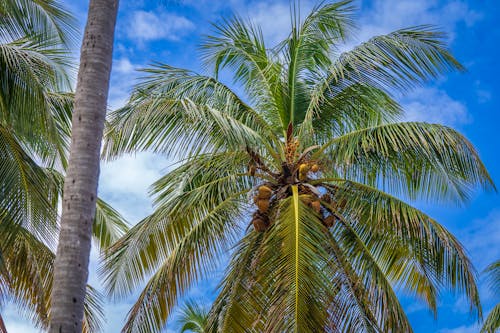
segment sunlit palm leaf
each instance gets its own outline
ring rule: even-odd
[[[459,202],[467,200],[472,190],[478,185],[486,189],[494,187],[491,179],[472,144],[460,134],[451,128],[440,125],[411,122],[386,124],[358,130],[332,139],[315,152],[316,157],[325,156],[329,158],[324,163],[333,163],[332,168],[338,171],[345,178],[386,189],[390,192],[408,197],[412,199],[437,200],[448,200]]]

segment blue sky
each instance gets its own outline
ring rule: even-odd
[[[453,73],[398,98],[407,112],[407,119],[442,123],[455,127],[463,133],[474,143],[493,178],[500,185],[499,147],[500,121],[499,76],[498,60],[500,33],[496,20],[500,15],[496,0],[469,1],[463,0],[446,1],[430,0],[365,0],[355,2],[358,6],[359,28],[357,39],[349,43],[349,47],[372,36],[386,33],[399,28],[428,23],[437,25],[449,34],[450,47],[455,55],[467,68],[466,73]],[[210,33],[210,23],[234,12],[251,19],[261,25],[267,41],[272,44],[287,34],[289,23],[289,1],[197,0],[176,1],[172,0],[122,0],[118,19],[109,104],[112,109],[123,105],[137,76],[135,69],[157,61],[180,67],[202,71],[196,50],[202,34]],[[418,205],[452,231],[466,247],[478,271],[482,271],[488,263],[500,258],[500,195],[493,193],[479,193],[464,207]],[[151,202],[147,195],[147,187],[162,174],[171,162],[164,157],[142,152],[135,156],[127,156],[117,161],[102,165],[100,194],[126,216],[132,224],[152,211]],[[437,321],[419,300],[402,295],[402,301],[416,332],[463,333],[479,332],[476,324],[467,311],[467,304],[462,298],[444,293],[439,306]],[[126,314],[134,300],[133,296],[123,301],[106,305],[108,320],[106,332],[119,332]],[[9,332],[38,332],[18,316],[11,305],[4,314]],[[194,287],[189,296],[207,302],[211,299],[218,281],[216,276]],[[87,0],[66,0],[67,7],[79,18],[82,28],[86,18]],[[500,295],[493,295],[481,279],[480,289],[485,315],[499,299]],[[95,273],[97,256],[93,252],[90,283],[99,287],[99,279]],[[172,322],[165,328],[165,332],[176,332],[176,325]],[[302,0],[305,13],[315,2]]]

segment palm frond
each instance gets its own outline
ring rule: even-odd
[[[349,51],[343,53],[331,66],[324,80],[320,82],[317,91],[321,93],[331,85],[337,85],[346,80],[353,83],[363,83],[386,90],[394,89],[407,90],[449,71],[458,69],[463,70],[463,66],[456,60],[446,48],[445,34],[428,25],[423,25],[406,29],[398,30],[386,35],[377,36]]]
[[[239,241],[220,287],[220,291],[210,310],[206,328],[208,332],[233,332],[244,331],[255,332],[257,328],[261,327],[265,312],[263,304],[259,304],[258,300],[264,297],[259,288],[256,280],[257,276],[255,272],[256,265],[255,264],[261,251],[264,235],[253,230],[251,230]]]
[[[303,121],[306,111],[309,98],[308,91],[303,85],[305,80],[304,76],[321,68],[326,69],[331,65],[331,51],[334,46],[345,39],[353,25],[353,10],[352,1],[348,0],[327,4],[321,4],[315,7],[301,24],[298,14],[293,12],[292,24],[292,31],[288,39],[283,42],[284,46],[282,51],[285,55],[288,67],[287,74],[285,107],[289,112],[283,120],[283,124],[287,126],[289,122],[295,125]]]
[[[0,216],[2,216],[3,231],[9,232],[8,226],[22,225],[35,235],[49,244],[54,244],[55,240],[54,235],[57,230],[56,222],[58,193],[61,185],[57,176],[52,170],[40,167],[26,153],[16,137],[6,128],[0,125],[0,185],[2,192],[0,199]],[[8,234],[1,232],[4,240],[8,239]]]
[[[481,329],[481,333],[493,333],[497,331],[500,327],[500,303],[493,308],[484,322]],[[489,280],[491,289],[496,295],[500,294],[500,259],[487,267],[485,271]]]
[[[229,147],[233,149],[241,149],[247,146],[264,145],[273,153],[275,149],[263,138],[264,134],[270,138],[276,137],[262,117],[241,101],[237,95],[215,79],[203,76],[184,70],[162,65],[150,70],[142,83],[136,87],[136,91],[128,105],[112,114],[110,120],[110,127],[104,149],[106,156],[113,156],[125,152],[149,149],[156,152],[178,155],[185,157],[208,150],[215,151]]]
[[[325,91],[323,95],[317,97],[311,96],[316,100],[311,100],[304,120],[300,126],[299,137],[306,146],[321,143],[328,141],[333,137],[340,136],[359,129],[377,126],[393,122],[400,118],[403,112],[399,104],[387,93],[380,89],[360,83],[356,83],[343,87],[334,87]]]
[[[438,201],[450,200],[460,202],[467,200],[473,190],[477,187],[488,189],[494,188],[493,182],[475,149],[469,141],[453,129],[441,125],[413,122],[385,124],[351,132],[331,140],[314,153],[315,158],[326,157],[325,163],[332,163],[331,169],[336,170],[342,178],[360,182],[385,189],[392,193],[401,195],[412,199],[420,199]]]
[[[25,36],[30,36],[37,35],[39,40],[46,40],[56,37],[61,44],[68,48],[72,46],[76,43],[78,35],[77,23],[74,17],[65,9],[60,1],[46,0],[4,0],[0,5],[0,41],[16,39]]]
[[[396,285],[420,297],[425,301],[432,311],[437,311],[436,297],[445,286],[465,294],[469,301],[471,311],[477,311],[481,316],[481,309],[476,282],[476,273],[460,242],[445,228],[436,221],[417,209],[390,195],[372,187],[356,182],[339,180],[331,183],[337,185],[334,200],[338,202],[346,201],[345,208],[334,212],[340,216],[345,216],[348,227],[353,229],[349,232],[356,234],[374,257],[382,270],[389,280]]]
[[[177,322],[182,325],[180,331],[182,333],[189,331],[195,333],[202,333],[206,332],[206,328],[205,330],[208,314],[208,310],[203,307],[199,304],[189,299],[183,306],[181,310],[180,316]]]
[[[156,332],[161,330],[178,298],[195,282],[199,280],[215,269],[218,256],[228,249],[236,236],[237,226],[236,222],[239,217],[238,205],[239,201],[238,195],[226,199],[220,204],[215,207],[186,234],[168,255],[161,266],[151,278],[130,311],[123,332]]]
[[[484,322],[482,327],[480,333],[493,333],[497,332],[500,327],[500,304],[497,304],[491,311],[488,316]]]
[[[330,257],[323,247],[316,246],[326,242],[326,236],[321,222],[318,216],[300,200],[296,185],[292,187],[292,196],[282,201],[276,213],[275,224],[266,236],[263,252],[256,265],[261,277],[258,281],[269,301],[268,310],[274,315],[265,317],[264,325],[265,331],[282,332],[315,332],[320,327],[326,327],[328,316],[324,304],[328,304],[328,300],[333,298],[335,291],[326,268]]]
[[[234,83],[242,83],[247,94],[260,112],[265,115],[272,126],[276,129],[285,130],[288,123],[283,122],[283,97],[280,84],[281,66],[276,59],[276,55],[266,49],[261,29],[239,17],[224,20],[221,24],[214,24],[215,35],[206,36],[201,46],[202,59],[206,65],[214,66],[216,78],[220,71],[225,68],[234,70]]]
[[[120,213],[103,200],[98,197],[96,204],[96,208],[95,219],[93,225],[93,231],[94,241],[99,245],[99,249],[103,251],[120,239],[129,229],[129,227],[127,223]]]
[[[84,315],[82,327],[82,333],[96,333],[103,332],[105,322],[104,301],[104,296],[98,291],[94,288],[87,284],[84,305]]]

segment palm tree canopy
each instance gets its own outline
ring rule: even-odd
[[[71,131],[71,115],[73,107],[73,95],[70,90],[71,65],[70,50],[77,37],[76,21],[63,7],[59,1],[47,0],[1,0],[0,5],[0,236],[0,308],[7,299],[11,301],[38,327],[45,329],[48,325],[55,245],[58,232],[58,205],[62,193],[63,173],[66,167]],[[104,201],[99,200],[94,226],[94,240],[104,249],[119,238],[128,228],[122,216]],[[103,328],[103,297],[88,285],[85,308],[84,332],[96,332]]]
[[[429,25],[409,28],[373,38],[344,53],[338,50],[354,30],[352,0],[318,4],[304,19],[292,5],[291,33],[273,48],[266,46],[261,29],[238,16],[215,25],[215,35],[206,37],[201,47],[202,61],[213,70],[211,76],[158,63],[143,71],[144,77],[135,88],[128,104],[111,115],[104,152],[109,159],[128,152],[148,150],[179,158],[178,164],[151,187],[157,210],[135,226],[109,250],[102,272],[111,296],[126,296],[144,281],[148,282],[130,311],[123,332],[160,332],[179,297],[191,286],[217,267],[220,257],[233,248],[231,260],[210,314],[207,326],[208,331],[234,332],[411,332],[411,327],[395,293],[396,288],[416,296],[436,312],[439,292],[448,288],[466,294],[472,310],[481,315],[475,272],[459,241],[442,225],[405,201],[421,200],[463,203],[475,189],[495,188],[472,143],[456,131],[443,125],[418,122],[398,122],[404,114],[393,93],[404,92],[451,70],[464,69],[446,48],[445,35]],[[217,78],[222,69],[233,73],[234,83],[242,86],[246,96],[240,96]]]

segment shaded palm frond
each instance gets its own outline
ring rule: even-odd
[[[45,40],[57,37],[60,43],[64,45],[68,48],[75,45],[78,35],[77,23],[74,17],[65,9],[60,1],[46,0],[4,0],[0,5],[0,41],[16,39],[25,36],[30,36],[37,35],[39,40]]]
[[[99,249],[103,251],[120,239],[129,229],[129,227],[123,216],[107,203],[101,199],[97,198],[95,218],[93,225],[93,231],[94,241],[99,245]]]

